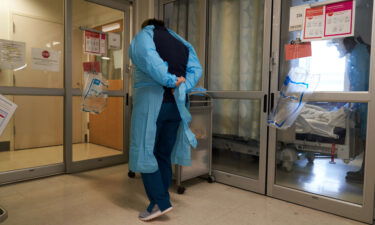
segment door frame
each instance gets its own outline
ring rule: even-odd
[[[64,154],[66,169],[66,173],[74,173],[128,162],[128,156],[130,137],[130,108],[129,95],[131,75],[129,68],[130,60],[127,52],[131,39],[131,4],[129,1],[101,0],[85,0],[85,1],[103,6],[122,11],[124,15],[124,38],[122,38],[123,54],[123,90],[108,91],[108,97],[121,97],[124,99],[123,110],[123,150],[122,154],[79,161],[73,161],[72,135],[73,111],[72,101],[74,96],[81,96],[81,90],[77,88],[72,88],[72,40],[73,40],[71,31],[73,26],[72,21],[72,0],[65,0],[65,32],[65,46],[65,69],[66,73],[65,80],[65,117],[64,123],[65,127],[64,132],[64,143],[65,149]]]
[[[372,164],[375,157],[375,151],[369,151],[370,147],[375,145],[375,138],[367,138],[366,147],[365,170],[365,178],[363,196],[363,205],[359,205],[327,197],[285,187],[275,184],[276,168],[276,129],[270,127],[269,130],[268,170],[267,195],[276,198],[334,214],[372,224],[373,220],[374,206],[374,178],[370,171],[375,171],[375,165]],[[317,92],[308,97],[306,101],[350,102],[361,102],[368,103],[368,124],[367,137],[371,137],[375,132],[375,123],[371,122],[371,115],[375,115],[375,80],[374,76],[375,72],[375,25],[375,6],[373,10],[372,27],[372,39],[370,78],[369,92],[359,92],[355,93],[345,92]],[[270,94],[275,94],[275,102],[278,97],[279,69],[280,49],[281,44],[280,41],[281,29],[280,25],[281,21],[281,12],[282,8],[281,1],[274,1],[273,9],[272,42],[272,56]]]

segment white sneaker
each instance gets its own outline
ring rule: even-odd
[[[149,221],[156,218],[169,212],[174,208],[172,207],[171,207],[163,211],[160,210],[157,205],[153,208],[153,209],[151,213],[146,210],[146,211],[140,213],[139,215],[139,219],[143,221]]]

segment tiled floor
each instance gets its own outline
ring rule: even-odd
[[[53,146],[47,147],[12,151],[0,152],[0,172],[15,170],[19,169],[35,167],[54,164],[61,163],[63,162],[63,146]],[[73,160],[77,161],[101,157],[109,156],[113,155],[122,154],[122,152],[117,150],[89,143],[81,143],[79,144],[73,144]]]
[[[0,204],[9,211],[9,218],[3,225],[122,225],[145,224],[137,219],[138,212],[144,209],[147,203],[142,184],[140,178],[132,179],[127,178],[127,165],[118,166],[71,175],[63,175],[0,187]],[[151,224],[192,225],[283,225],[337,225],[360,225],[361,223],[349,220],[333,215],[306,208],[242,190],[217,183],[209,184],[199,178],[187,184],[187,192],[183,195],[172,194],[172,199],[175,209],[170,213],[151,223]]]

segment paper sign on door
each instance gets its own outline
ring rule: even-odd
[[[341,36],[339,37],[348,36],[354,36],[354,31],[353,27],[354,23],[354,12],[353,7],[354,9],[353,1],[348,1],[327,5],[325,11],[325,32],[324,37],[334,37]]]
[[[62,52],[49,49],[32,48],[31,50],[32,60],[32,68],[36,70],[42,70],[46,71],[59,72],[60,66],[60,57],[61,53]]]
[[[0,95],[0,134],[1,136],[3,132],[9,122],[15,111],[17,107],[17,105],[6,98],[2,95]]]
[[[295,44],[289,44],[285,45],[285,60],[290,60],[300,58],[313,56],[312,55],[311,43],[309,42],[305,43]]]
[[[295,6],[290,8],[290,12],[289,27],[289,31],[295,31],[302,30],[303,28],[304,17],[306,8],[308,8],[308,6],[307,5],[304,5],[300,6]]]
[[[324,23],[324,7],[315,7],[317,8],[306,9],[305,17],[304,22],[303,40],[321,39],[323,37]]]
[[[305,41],[328,39],[343,37],[354,36],[355,4],[355,0],[348,0],[346,1],[330,4],[324,6],[311,8],[306,9],[305,13],[303,31],[302,40]]]
[[[19,69],[25,67],[26,63],[25,60],[26,44],[24,42],[20,42],[7,40],[0,39],[0,69],[10,69],[14,70]]]
[[[92,31],[85,30],[84,33],[84,42],[85,50],[84,48],[85,53],[93,54],[98,55],[105,55],[107,50],[107,36],[106,34]]]

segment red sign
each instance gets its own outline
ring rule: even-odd
[[[50,57],[50,53],[46,50],[45,49],[42,53],[43,58],[49,58]]]
[[[299,58],[308,57],[312,56],[311,42],[305,42],[307,43],[293,44],[289,44],[285,45],[285,60],[290,60]]]
[[[94,72],[99,73],[100,71],[100,63],[97,61],[93,62],[84,62],[83,65],[84,72]]]

